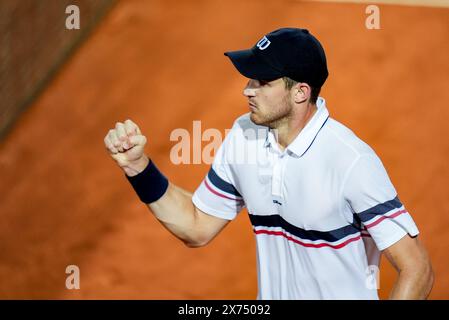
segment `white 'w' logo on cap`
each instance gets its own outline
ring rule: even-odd
[[[265,50],[271,43],[265,35],[256,45],[260,50]]]

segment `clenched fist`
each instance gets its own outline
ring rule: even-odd
[[[142,135],[139,128],[135,123],[128,119],[123,123],[117,121],[115,128],[110,130],[104,139],[105,145],[111,156],[124,171],[128,176],[132,176],[136,175],[145,169],[149,162],[148,158],[144,153],[144,147],[147,141],[146,137]]]

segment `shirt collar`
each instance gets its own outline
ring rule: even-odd
[[[325,98],[319,97],[316,104],[317,110],[313,116],[306,125],[300,132],[294,140],[288,145],[286,149],[297,156],[300,157],[305,153],[313,142],[321,128],[322,128],[329,116],[329,113],[326,107]],[[267,136],[263,147],[277,146],[276,137],[271,129],[267,131]]]

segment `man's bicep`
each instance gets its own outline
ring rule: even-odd
[[[407,234],[405,236],[395,243],[382,251],[385,255],[389,261],[395,268],[399,272],[406,270],[411,270],[421,264],[427,264],[429,259],[426,251],[424,247],[417,236],[413,237]]]
[[[399,198],[380,159],[374,153],[360,156],[352,167],[345,184],[344,192],[344,196],[352,211],[363,226],[369,233],[380,252],[401,240],[407,233],[411,236],[416,236],[419,231],[413,219]]]

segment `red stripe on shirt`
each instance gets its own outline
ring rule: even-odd
[[[272,231],[260,229],[261,230],[255,230],[253,231],[257,234],[265,234],[278,236],[282,236],[288,240],[296,243],[302,246],[307,247],[315,248],[328,247],[335,249],[339,249],[345,246],[350,243],[358,240],[361,239],[361,234],[356,237],[349,239],[342,243],[337,245],[333,245],[326,243],[315,244],[307,243],[302,242],[292,237],[287,235],[283,232],[279,231]]]
[[[204,181],[206,186],[209,190],[210,191],[216,195],[220,197],[236,201],[239,201],[239,199],[235,199],[227,196],[216,191],[211,188],[206,179]]]
[[[376,221],[370,224],[364,226],[368,229],[375,226],[384,220],[388,218],[394,218],[402,214],[407,212],[407,210],[401,210],[389,216],[384,215]]]

